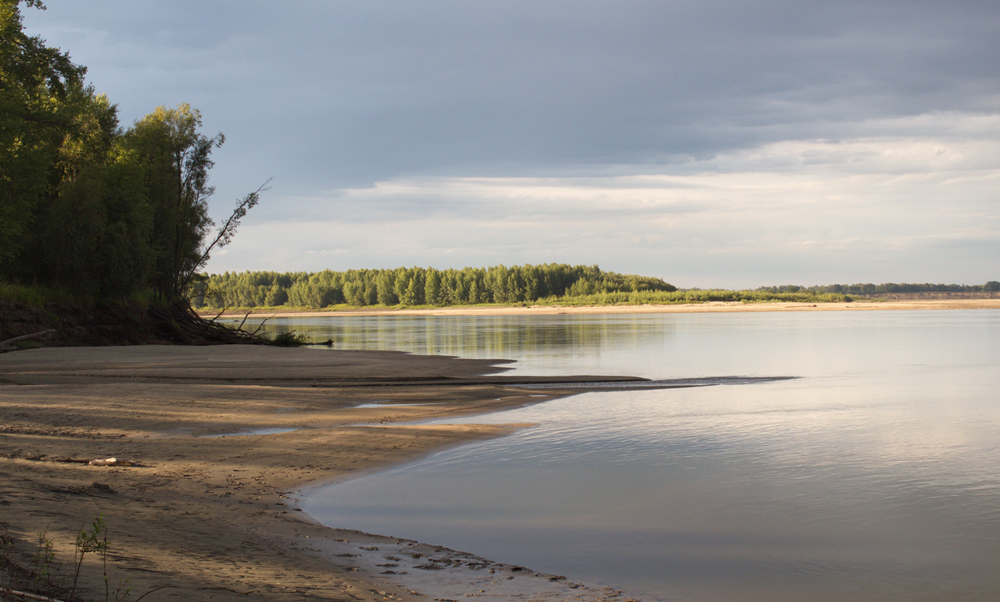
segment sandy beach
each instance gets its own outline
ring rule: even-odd
[[[295,491],[302,486],[336,480],[416,458],[470,440],[500,436],[518,427],[474,425],[425,426],[399,424],[407,421],[487,412],[542,401],[569,392],[513,387],[496,363],[390,352],[355,352],[239,346],[190,347],[137,346],[93,348],[45,348],[0,354],[0,519],[21,561],[30,566],[40,532],[53,541],[65,571],[72,558],[72,544],[79,529],[103,512],[107,520],[111,587],[126,579],[134,598],[151,591],[146,600],[418,600],[444,598],[590,600],[620,598],[622,594],[420,543],[319,526],[295,508]],[[99,559],[88,559],[80,582],[84,596],[105,599]],[[251,434],[259,429],[279,429],[285,432]]]

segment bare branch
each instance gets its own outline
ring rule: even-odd
[[[259,202],[261,193],[269,190],[268,184],[274,179],[270,178],[255,191],[247,195],[237,203],[236,207],[230,216],[218,231],[215,238],[206,248],[187,274],[181,279],[179,290],[183,290],[188,287],[198,270],[206,263],[214,249],[224,247],[230,243],[237,230],[241,219]]]
[[[263,319],[256,329],[251,334],[252,336],[256,336],[262,328],[267,321],[274,316],[267,316],[269,317]]]
[[[219,312],[216,316],[209,320],[209,322],[214,322],[230,308],[231,306],[227,305],[226,307]]]

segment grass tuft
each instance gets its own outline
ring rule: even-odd
[[[303,335],[299,335],[295,334],[295,331],[288,331],[276,335],[267,341],[267,344],[274,346],[285,347],[301,347],[310,344],[310,340]]]

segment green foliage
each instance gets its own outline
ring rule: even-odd
[[[104,513],[92,520],[91,525],[82,527],[75,540],[73,550],[73,561],[67,573],[62,562],[58,559],[54,541],[43,532],[37,534],[36,548],[28,563],[24,564],[14,553],[13,538],[7,535],[6,526],[0,522],[0,577],[0,599],[79,600],[75,595],[84,567],[84,558],[95,554],[99,555],[102,566],[105,591],[105,601],[125,602],[132,593],[127,580],[120,580],[112,592],[108,563],[110,547]]]
[[[103,513],[95,518],[89,531],[86,526],[82,528],[76,539],[74,551],[74,570],[69,598],[72,599],[75,593],[85,556],[90,553],[102,553],[106,555],[108,549],[108,545],[105,522],[105,517]],[[105,573],[105,580],[107,583],[107,577]]]
[[[208,170],[212,167],[211,152],[225,141],[221,133],[211,138],[197,132],[201,125],[201,114],[185,103],[173,109],[160,106],[152,113],[141,119],[122,138],[122,146],[135,155],[142,166],[146,196],[152,216],[152,238],[150,242],[154,259],[151,283],[158,297],[165,299],[175,298],[181,294],[188,278],[202,264],[202,245],[213,223],[208,216],[208,199],[214,192],[214,188],[208,185]]]
[[[296,335],[294,331],[287,331],[276,335],[268,341],[268,344],[281,347],[300,347],[309,344],[309,339],[303,335]]]
[[[376,298],[378,304],[387,306],[396,304],[399,300],[395,292],[395,284],[396,276],[394,272],[386,270],[380,272],[376,279]]]
[[[121,300],[149,284],[149,276],[155,261],[154,247],[149,243],[153,236],[153,210],[146,201],[146,190],[143,180],[143,167],[134,154],[115,147],[105,163],[86,166],[75,179],[64,181],[39,233],[36,256],[42,264],[34,271],[48,282],[90,295]]]
[[[33,558],[35,570],[32,573],[33,589],[44,591],[49,591],[54,587],[59,566],[56,560],[56,555],[54,549],[54,542],[48,538],[45,532],[37,533],[37,549]]]
[[[8,276],[15,271],[17,259],[28,249],[33,228],[53,196],[69,153],[61,153],[64,141],[80,134],[80,115],[87,93],[83,86],[84,67],[73,65],[67,54],[46,46],[40,38],[27,36],[22,30],[22,17],[18,0],[0,0],[0,225],[0,277]],[[28,6],[43,8],[38,2],[27,2]]]
[[[200,133],[201,113],[184,103],[174,108],[159,107],[124,131],[118,126],[117,107],[84,83],[85,68],[72,63],[68,54],[24,33],[19,0],[0,0],[0,282],[36,284],[99,300],[124,301],[149,292],[166,306],[181,298],[194,283],[195,275],[208,259],[210,251],[230,243],[241,218],[257,204],[262,187],[242,199],[212,241],[206,240],[213,225],[208,216],[208,200],[215,190],[208,183],[212,151],[225,141],[221,133],[211,137]],[[274,291],[270,300],[276,304],[287,302],[281,291]],[[27,0],[24,5],[44,9],[41,1]]]
[[[710,290],[695,289],[680,291],[643,291],[598,293],[580,296],[560,298],[552,297],[539,301],[543,305],[586,306],[601,305],[633,305],[654,304],[658,305],[691,304],[714,302],[755,303],[778,302],[799,302],[806,303],[829,302],[850,302],[852,298],[841,294],[822,294],[818,295],[806,292],[800,293],[775,293],[758,291]]]
[[[520,266],[439,270],[419,267],[384,270],[350,270],[345,272],[291,273],[259,272],[227,273],[217,275],[201,275],[202,281],[191,288],[194,306],[215,308],[278,306],[283,304],[291,307],[324,308],[342,304],[354,306],[446,306],[450,305],[534,302],[552,296],[563,297],[624,292],[674,291],[675,287],[659,279],[601,271],[597,266],[571,266],[562,264]]]
[[[851,302],[854,296],[890,290],[918,290],[930,292],[981,292],[1000,287],[996,282],[978,286],[938,285],[835,285],[806,287],[791,285],[758,288],[753,290],[679,290],[660,279],[602,271],[596,266],[573,266],[562,264],[438,270],[431,268],[399,268],[388,270],[351,270],[344,272],[292,273],[250,272],[201,275],[210,294],[195,298],[195,307],[276,307],[282,305],[301,308],[326,308],[341,304],[353,306],[433,306],[530,303],[548,305],[684,304],[714,302],[761,303],[768,302]]]
[[[268,290],[265,296],[265,305],[271,307],[283,305],[287,302],[288,296],[287,290],[276,284],[273,284]]]
[[[33,307],[41,307],[46,304],[61,301],[74,300],[74,295],[66,291],[38,285],[23,285],[0,282],[0,300],[19,303]]]

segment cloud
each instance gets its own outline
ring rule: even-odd
[[[279,165],[317,185],[372,182],[418,172],[498,175],[498,171],[537,175],[588,166],[658,163],[679,156],[701,156],[783,140],[856,137],[871,120],[944,111],[996,112],[999,84],[990,57],[1000,54],[995,28],[997,9],[981,4],[818,2],[512,2],[502,4],[302,2],[283,8],[264,2],[219,3],[108,1],[104,12],[63,0],[33,18],[47,35],[67,39],[103,90],[107,86],[132,119],[160,103],[186,100],[202,107],[208,120],[236,131],[260,128],[256,153],[274,150]]]
[[[247,222],[243,236],[211,265],[289,269],[446,262],[451,265],[551,261],[585,262],[666,276],[708,274],[716,281],[894,279],[982,280],[993,266],[981,257],[997,237],[996,159],[1000,89],[994,58],[1000,54],[1000,5],[980,2],[813,0],[548,1],[395,3],[304,0],[282,5],[264,1],[104,0],[99,7],[70,0],[48,0],[49,11],[25,11],[28,26],[90,68],[90,80],[119,104],[125,124],[162,104],[189,102],[203,111],[206,131],[227,134],[213,174],[221,209],[275,175],[272,191]]]
[[[321,255],[288,253],[280,259],[309,269],[394,266],[401,263],[453,267],[484,264],[549,262],[598,263],[609,269],[657,275],[687,286],[758,286],[769,282],[763,274],[801,284],[896,279],[975,282],[989,280],[993,253],[1000,248],[1000,217],[997,213],[1000,141],[967,141],[880,139],[786,142],[714,157],[683,175],[653,174],[582,178],[421,178],[381,182],[372,187],[344,190],[334,199],[313,198],[301,216],[261,226],[288,232],[288,240]],[[320,220],[329,237],[310,238],[300,220]]]

